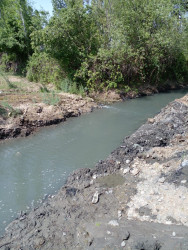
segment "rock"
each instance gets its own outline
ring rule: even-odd
[[[130,170],[130,168],[127,168],[123,170],[123,174],[127,174]]]
[[[124,239],[121,243],[121,247],[125,247],[126,245],[126,241]]]
[[[188,167],[188,160],[184,160],[181,164],[182,167],[185,168],[183,167]]]
[[[165,182],[165,178],[163,177],[161,178],[159,178],[158,182],[163,183]]]
[[[124,231],[124,236],[123,240],[128,240],[130,238],[130,234],[127,230],[125,233]]]
[[[181,183],[184,184],[188,181],[186,180],[182,180]]]
[[[133,168],[135,169],[131,170],[131,174],[135,176],[141,171],[137,168]]]
[[[129,164],[130,162],[130,160],[126,160],[126,164]]]
[[[111,220],[108,224],[115,227],[118,226],[119,226],[119,224],[117,220]]]
[[[96,179],[97,177],[96,173],[94,176],[93,174],[93,179]]]
[[[121,210],[118,210],[118,218],[120,219],[122,217],[122,213]]]
[[[88,241],[88,246],[91,246],[93,242],[94,238],[89,238]]]
[[[94,204],[98,203],[99,199],[99,195],[98,191],[96,191],[93,196],[92,201],[93,205]]]
[[[148,118],[148,122],[152,124],[156,121],[155,120],[154,118]]]
[[[43,108],[39,106],[36,111],[36,113],[41,113],[43,109]]]
[[[45,241],[44,237],[39,237],[41,238],[36,238],[34,242],[36,247],[37,248],[38,248],[44,244],[45,242]]]

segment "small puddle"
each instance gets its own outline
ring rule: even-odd
[[[119,185],[123,185],[125,181],[125,179],[122,175],[118,174],[112,174],[107,176],[106,176],[99,179],[98,178],[98,183],[103,187],[105,187],[110,188],[115,187]]]

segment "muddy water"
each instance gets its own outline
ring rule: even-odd
[[[105,106],[103,109],[97,110],[90,114],[84,115],[78,118],[69,119],[66,123],[57,126],[43,129],[35,135],[26,138],[11,140],[0,145],[0,235],[2,235],[7,224],[17,216],[22,211],[28,211],[33,207],[39,205],[48,195],[53,194],[64,184],[67,177],[72,171],[78,168],[93,167],[98,160],[103,159],[109,155],[112,150],[116,148],[120,144],[124,137],[132,133],[150,117],[154,116],[163,107],[168,103],[176,98],[180,98],[187,93],[187,90],[181,90],[133,100],[130,100],[123,103],[119,103],[109,106]]]

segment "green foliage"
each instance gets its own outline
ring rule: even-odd
[[[0,75],[6,83],[8,87],[8,88],[13,89],[17,88],[18,87],[14,84],[10,82],[5,73],[1,70],[0,71]]]
[[[41,46],[44,46],[46,51],[53,57],[57,59],[63,68],[70,77],[73,77],[75,71],[79,68],[81,64],[89,54],[96,54],[99,45],[98,36],[98,30],[92,14],[90,11],[76,4],[72,7],[69,7],[59,10],[58,14],[55,14],[51,19],[48,26],[44,29],[40,31],[32,33],[32,45],[35,50],[40,50]]]
[[[58,87],[59,89],[60,90],[67,93],[76,94],[83,96],[85,96],[85,89],[82,84],[79,84],[74,81],[71,80],[67,78],[65,78],[64,80],[63,78],[63,82],[62,80]]]
[[[67,92],[84,94],[85,90],[102,90],[112,88],[118,88],[127,91],[145,84],[159,85],[169,80],[181,82],[188,78],[188,22],[184,15],[187,10],[187,0],[83,0],[52,0],[54,14],[48,22],[46,12],[34,10],[27,0],[0,0],[0,65],[5,70],[23,68],[29,58],[26,75],[30,81],[39,81],[43,83],[54,83],[58,88]]]
[[[15,54],[23,57],[24,59],[30,51],[29,40],[28,28],[30,21],[30,14],[27,12],[31,11],[27,8],[27,4],[26,1],[1,0],[1,8],[0,29],[0,51],[3,52],[10,54],[14,53]]]
[[[50,92],[47,88],[46,86],[44,86],[40,87],[41,94],[42,93],[49,93]]]
[[[120,67],[119,62],[116,60],[118,59],[114,52],[109,50],[100,50],[98,54],[95,56],[91,56],[81,65],[80,69],[76,72],[75,77],[76,79],[87,83],[87,87],[91,90],[101,89],[99,90],[101,90],[105,88],[116,88],[119,83],[120,85],[124,81],[122,73]]]
[[[5,120],[8,116],[8,113],[6,109],[3,107],[2,106],[0,103],[0,116],[4,118]]]
[[[17,58],[17,55],[14,53],[9,54],[5,53],[2,53],[0,56],[0,68],[5,72],[9,72],[13,74],[17,73],[15,74],[25,75],[25,73],[26,61]]]
[[[47,13],[45,12],[34,11],[30,5],[27,0],[1,0],[0,3],[0,53],[6,53],[7,56],[10,57],[10,63],[12,63],[12,57],[14,57],[13,63],[17,63],[16,71],[18,71],[22,68],[26,66],[26,62],[28,58],[33,52],[31,45],[31,40],[30,36],[33,31],[41,29],[46,21]],[[6,66],[8,63],[6,61]]]
[[[57,94],[56,95],[54,91],[51,93],[43,93],[42,99],[44,103],[50,105],[54,105],[54,106],[58,105],[58,104],[60,100],[60,99]]]
[[[14,109],[9,103],[4,101],[5,102],[1,102],[0,109],[0,116],[1,114],[4,118],[11,117],[15,117],[13,118],[17,117],[17,116],[22,114],[22,111],[19,109]]]
[[[54,83],[57,87],[59,83],[65,76],[65,74],[59,64],[58,61],[50,57],[47,53],[43,52],[41,53],[34,53],[30,59],[28,63],[27,70],[27,78],[31,81],[39,82],[44,83]]]
[[[118,0],[114,1],[105,1],[102,5],[100,0],[95,2],[96,13],[99,17],[105,38],[103,41],[104,48],[98,50],[97,55],[91,55],[85,60],[77,71],[75,77],[81,82],[86,82],[89,89],[120,88],[124,86],[135,87],[145,84],[150,84],[157,85],[168,80],[183,81],[187,76],[187,65],[185,55],[185,51],[188,47],[185,43],[187,34],[186,27],[186,21],[183,17],[179,18],[179,8],[177,16],[177,10],[171,0],[127,0],[125,1]],[[102,17],[105,10],[105,15],[106,19]]]

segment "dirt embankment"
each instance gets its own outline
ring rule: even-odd
[[[60,99],[58,105],[50,105],[43,103],[36,103],[36,104],[28,102],[28,103],[21,104],[14,106],[14,110],[19,110],[19,114],[15,116],[4,119],[0,117],[0,140],[8,138],[14,138],[20,136],[27,136],[36,130],[40,127],[47,126],[60,123],[70,117],[76,117],[82,114],[87,112],[91,112],[97,106],[92,99],[83,98],[78,96],[67,94],[59,94],[58,96]]]
[[[87,112],[91,112],[98,105],[90,98],[82,98],[81,96],[60,92],[55,91],[53,86],[48,85],[48,89],[42,85],[38,83],[34,83],[28,82],[25,78],[13,77],[9,77],[8,82],[4,82],[0,80],[0,141],[4,139],[10,138],[14,138],[20,136],[27,136],[38,129],[40,127],[47,126],[60,123],[70,117],[75,117]]]
[[[126,93],[119,90],[111,90],[101,93],[97,92],[90,94],[91,98],[87,97],[83,98],[77,95],[70,94],[57,91],[54,86],[50,84],[46,85],[42,85],[41,83],[37,83],[29,82],[26,78],[22,78],[17,76],[11,76],[1,75],[0,78],[0,141],[11,138],[28,136],[40,127],[61,123],[70,117],[75,117],[87,112],[91,112],[93,109],[98,107],[97,103],[109,103],[135,98],[146,95],[151,95],[160,91],[162,91],[179,88],[187,85],[185,84],[180,86],[175,83],[167,83],[162,87],[155,87],[148,85],[142,86],[135,90],[131,90]]]
[[[65,186],[61,188],[58,194],[47,199],[41,207],[35,209],[28,214],[23,214],[6,228],[6,235],[0,239],[0,249],[51,249],[55,250],[64,249],[121,249],[134,250],[138,249],[153,250],[188,250],[188,244],[188,95],[183,98],[172,102],[155,117],[151,118],[132,135],[124,139],[124,143],[118,148],[104,161],[100,161],[94,169],[81,169],[76,171],[69,177]]]

